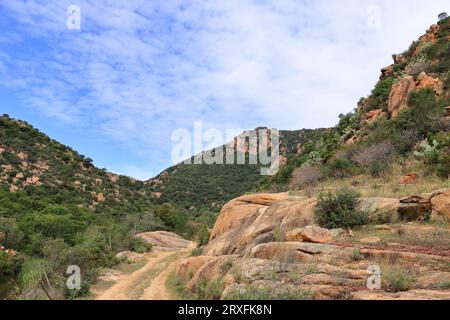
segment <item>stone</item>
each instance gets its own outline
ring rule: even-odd
[[[284,240],[288,242],[303,242],[303,238],[302,233],[304,230],[303,228],[296,228],[286,233]]]
[[[197,271],[204,265],[217,259],[219,258],[217,257],[203,256],[199,256],[195,257],[190,257],[182,261],[178,264],[176,269],[176,273],[180,278],[184,279],[188,279],[190,280]]]
[[[301,234],[303,241],[307,242],[318,243],[323,244],[330,243],[334,240],[329,230],[315,226],[308,226],[306,227],[305,227]]]
[[[15,177],[17,179],[23,179],[24,178],[24,174],[22,173],[17,173]]]
[[[388,114],[381,109],[376,109],[369,112],[364,115],[364,122],[367,124],[372,124],[383,118],[385,118],[387,115]]]
[[[408,102],[410,93],[416,89],[416,84],[412,76],[406,76],[401,80],[394,84],[391,90],[389,98],[388,107],[389,112],[392,118],[396,118],[400,112],[404,109],[408,107]]]
[[[433,89],[435,95],[440,96],[442,93],[444,89],[444,85],[442,81],[438,79],[436,79],[426,74],[426,72],[422,72],[418,77],[416,83],[416,89],[422,89],[429,88]]]
[[[449,190],[441,192],[432,197],[430,201],[431,202],[432,212],[440,216],[450,219],[450,188]]]
[[[408,173],[399,180],[399,183],[403,185],[416,184],[420,177],[419,174],[415,173]]]

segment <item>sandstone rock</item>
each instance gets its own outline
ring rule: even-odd
[[[219,257],[198,256],[196,257],[190,257],[180,262],[176,269],[176,273],[180,278],[185,279],[189,279],[205,264],[216,260]]]
[[[106,199],[103,193],[99,193],[96,198],[96,201],[100,203],[105,201]]]
[[[289,198],[287,194],[280,194],[262,198],[258,197],[252,199],[253,203],[249,203],[243,204],[241,200],[237,201],[233,201],[225,206],[214,227],[215,235],[204,249],[205,255],[214,255],[219,256],[229,254],[236,254],[241,253],[259,244],[276,240],[277,233],[284,235],[291,230],[309,225],[313,222],[314,210],[316,203],[315,199],[300,200],[294,197]],[[263,203],[255,204],[255,200],[264,200],[266,204],[273,202],[270,206],[263,206]],[[237,222],[231,220],[233,216],[239,217]]]
[[[302,232],[305,230],[302,228],[296,228],[286,233],[285,236],[284,240],[288,242],[303,242]]]
[[[345,143],[347,145],[353,145],[357,142],[358,138],[356,136],[352,136],[352,137],[348,139]]]
[[[449,190],[439,193],[431,198],[431,204],[433,213],[438,214],[436,215],[441,216],[450,219],[450,188]]]
[[[24,174],[20,172],[21,173],[17,173],[15,177],[17,179],[23,179],[24,178]]]
[[[14,170],[14,167],[11,165],[2,165],[3,171],[7,173],[8,173]]]
[[[26,183],[30,185],[35,185],[39,182],[40,178],[36,176],[32,176],[32,177],[27,178]]]
[[[152,193],[152,194],[155,199],[160,199],[162,195],[162,193],[160,192],[156,192]]]
[[[125,252],[120,252],[116,254],[116,258],[122,260],[126,260],[132,263],[134,263],[145,260],[144,256],[143,254],[139,254],[135,252],[127,251],[123,251]]]
[[[266,207],[266,208],[278,202],[289,199],[287,194],[257,194],[255,195],[248,195],[233,200],[229,202],[223,207],[219,216],[211,232],[211,240],[239,226],[245,218],[255,213],[259,209]]]
[[[332,236],[329,230],[315,226],[308,226],[306,227],[305,227],[301,234],[302,237],[304,241],[309,242],[318,243],[322,244],[331,243],[333,240]]]
[[[381,109],[377,109],[369,112],[364,115],[364,122],[367,124],[372,124],[377,121],[387,116],[387,114]]]
[[[416,84],[416,89],[420,89],[429,88],[433,89],[436,95],[439,96],[441,95],[444,89],[444,85],[443,82],[428,75],[424,72],[423,72],[418,76]]]
[[[391,66],[386,67],[382,69],[381,70],[381,74],[382,72],[380,79],[381,80],[386,78],[392,75],[394,71],[394,65],[389,65]]]
[[[432,208],[430,203],[404,203],[406,204],[401,204],[398,210],[399,215],[402,220],[407,221],[423,221],[428,220],[431,214]]]
[[[157,252],[164,251],[178,251],[187,249],[193,246],[192,242],[184,239],[176,234],[164,231],[157,231],[155,232],[150,232],[138,234],[137,237],[142,239],[149,243],[153,245],[153,251]]]
[[[28,154],[27,154],[24,152],[20,152],[16,155],[20,158],[19,159],[23,161],[27,161],[28,159]]]
[[[415,173],[409,173],[400,179],[399,183],[403,185],[414,184],[418,181],[420,177],[419,174]]]
[[[9,192],[14,193],[16,193],[19,189],[17,186],[11,185],[9,189]]]
[[[2,155],[6,150],[2,148],[0,148],[0,155]]]
[[[410,93],[416,89],[416,84],[412,76],[407,76],[401,80],[393,85],[389,98],[388,107],[389,112],[392,118],[396,118],[400,112],[408,106],[408,101]]]
[[[222,278],[229,272],[232,267],[237,257],[229,255],[231,256],[225,256],[219,257],[203,265],[199,269],[188,283],[186,289],[190,291],[194,290],[198,283],[203,279],[208,280],[213,280],[217,279]],[[235,280],[229,277],[226,279],[229,283],[225,282],[225,285],[230,285]]]

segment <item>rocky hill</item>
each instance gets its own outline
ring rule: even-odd
[[[450,40],[450,18],[434,25],[405,52],[394,56],[394,64],[382,69],[380,80],[367,98],[362,98],[354,112],[340,116],[339,124],[317,139],[305,144],[295,157],[290,157],[286,165],[277,175],[262,182],[260,190],[273,190],[275,186],[289,189],[287,193],[264,193],[242,196],[231,201],[224,206],[210,234],[209,243],[195,256],[182,261],[174,274],[180,295],[193,295],[201,299],[338,299],[381,300],[450,299]]]
[[[125,213],[133,210],[137,212],[147,209],[152,203],[151,193],[145,189],[142,182],[123,176],[119,176],[93,166],[92,160],[61,144],[40,132],[24,121],[19,121],[4,115],[0,119],[0,185],[12,193],[18,193],[53,194],[61,198],[66,204],[70,203],[93,212]]]
[[[218,212],[226,202],[257,187],[264,179],[260,171],[261,165],[248,164],[248,158],[246,165],[229,164],[219,165],[211,165],[205,164],[193,165],[179,164],[167,169],[156,177],[147,182],[158,199],[160,203],[169,202],[191,211],[195,216],[205,211]],[[280,164],[282,168],[290,158],[295,158],[301,151],[304,145],[319,138],[328,130],[322,129],[313,130],[305,129],[296,131],[280,131]],[[238,152],[249,153],[248,146],[240,147],[234,144],[233,148]]]

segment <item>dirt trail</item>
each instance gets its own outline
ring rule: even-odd
[[[166,282],[168,277],[180,261],[187,257],[190,251],[195,248],[195,244],[191,244],[191,246],[182,251],[168,252],[154,252],[146,255],[147,264],[138,270],[128,275],[124,275],[119,278],[116,284],[97,295],[96,300],[136,300],[140,299],[147,300],[168,300],[172,298],[166,287]]]

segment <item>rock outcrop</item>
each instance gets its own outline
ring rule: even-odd
[[[150,232],[138,234],[137,237],[142,239],[149,243],[153,246],[152,251],[158,252],[163,251],[179,251],[184,250],[192,246],[192,242],[184,239],[180,236],[176,234],[170,232],[160,231]]]
[[[450,189],[445,191],[439,192],[432,197],[430,201],[432,210],[432,212],[439,216],[441,216],[449,220],[450,220]]]
[[[416,90],[416,82],[412,76],[407,76],[393,85],[389,98],[388,107],[389,112],[392,118],[396,118],[400,112],[404,109],[408,107],[409,94]]]
[[[316,202],[315,198],[306,200],[290,197],[286,194],[276,194],[270,195],[264,194],[243,197],[233,200],[225,205],[213,229],[210,242],[204,249],[204,254],[216,256],[241,253],[245,251],[247,247],[252,247],[260,243],[270,242],[282,237],[287,232],[296,228],[302,228],[313,223],[313,213]]]

